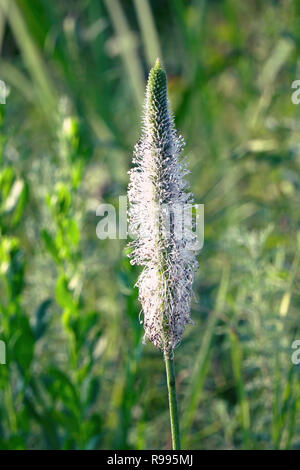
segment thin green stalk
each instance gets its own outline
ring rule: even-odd
[[[180,445],[180,438],[179,423],[177,403],[176,384],[174,364],[174,360],[170,356],[168,352],[165,352],[164,355],[166,369],[168,392],[169,403],[170,419],[171,430],[172,440],[172,446],[173,450],[180,450],[181,446]]]
[[[120,55],[122,59],[130,81],[131,81],[133,94],[139,108],[144,98],[144,76],[140,60],[138,55],[137,46],[120,2],[119,0],[105,0],[105,4],[118,40],[118,45],[120,49]]]
[[[157,57],[163,58],[162,56],[158,34],[149,2],[149,0],[134,0],[134,3],[140,27],[144,45],[147,60],[149,65],[151,66]]]

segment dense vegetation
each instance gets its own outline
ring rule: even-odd
[[[118,205],[118,196],[126,194],[133,145],[137,141],[147,72],[157,56],[161,57],[168,72],[169,92],[178,130],[184,135],[191,172],[189,179],[197,202],[205,204],[205,242],[199,258],[192,315],[195,325],[188,328],[176,353],[176,363],[183,446],[190,449],[251,448],[300,448],[300,370],[291,360],[291,343],[299,338],[300,239],[299,235],[300,161],[299,107],[291,102],[293,80],[299,79],[300,25],[300,3],[296,0],[266,0],[246,2],[235,0],[0,0],[0,77],[7,85],[8,96],[0,108],[0,337],[6,344],[6,365],[0,365],[0,448],[5,449],[129,449],[170,447],[169,422],[164,367],[161,355],[151,344],[143,345],[135,283],[140,269],[131,266],[126,255],[126,240],[99,240],[96,236],[96,209],[101,201]]]

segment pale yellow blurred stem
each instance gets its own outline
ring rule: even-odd
[[[151,9],[148,0],[134,0],[134,3],[142,35],[148,65],[152,66],[158,56],[162,60],[162,56],[159,39],[156,29]]]

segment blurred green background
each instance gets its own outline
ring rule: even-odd
[[[208,0],[0,0],[0,79],[7,84],[6,104],[0,104],[0,339],[6,343],[6,364],[0,364],[0,449],[161,449],[170,447],[169,418],[163,356],[151,345],[142,346],[143,330],[138,318],[140,307],[134,286],[140,270],[128,264],[124,240],[97,240],[95,210],[101,201],[118,205],[118,196],[126,194],[133,147],[139,136],[146,76],[157,55],[162,59],[168,73],[169,95],[179,131],[185,138],[191,173],[189,177],[196,201],[205,204],[205,242],[199,260],[192,314],[195,324],[188,327],[175,355],[183,447],[189,449],[300,449],[300,369],[291,362],[293,340],[299,339],[300,277],[299,199],[300,195],[300,145],[299,106],[292,104],[292,82],[300,77],[300,2],[295,0],[260,1]]]

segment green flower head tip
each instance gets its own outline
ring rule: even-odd
[[[161,65],[160,58],[157,58],[154,66],[156,68],[162,68]]]
[[[161,95],[161,92],[163,92],[163,96],[166,92],[167,88],[167,81],[166,74],[162,66],[159,58],[157,58],[154,67],[151,68],[148,79],[147,92],[148,90],[148,96],[151,96],[152,98],[157,97]]]

